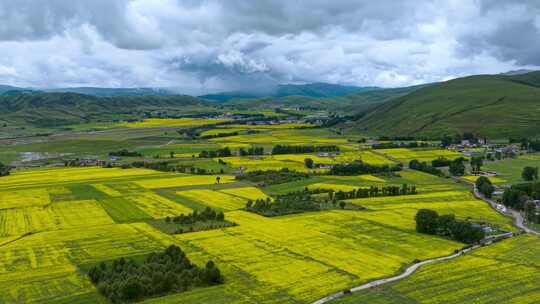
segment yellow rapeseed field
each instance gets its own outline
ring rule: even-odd
[[[142,187],[149,189],[167,188],[178,187],[183,187],[203,185],[208,185],[217,184],[217,175],[180,175],[177,177],[168,178],[152,179],[142,180],[134,182],[136,184]],[[234,177],[227,175],[220,175],[220,183],[229,183],[234,181]]]
[[[192,212],[192,209],[186,207],[159,195],[152,192],[144,192],[142,193],[138,193],[135,195],[131,195],[125,196],[125,199],[129,201],[134,203],[135,205],[146,213],[154,218],[164,218],[168,216],[177,216],[181,214],[188,214]]]
[[[233,188],[221,190],[219,191],[221,192],[242,198],[252,200],[254,201],[258,199],[262,199],[266,200],[270,196],[267,196],[264,192],[259,189],[255,187],[242,187],[238,188]]]
[[[175,192],[180,196],[185,197],[189,199],[210,207],[225,210],[234,210],[239,209],[245,207],[247,200],[243,198],[236,196],[227,194],[223,192],[211,190],[203,189],[198,189],[194,190],[188,190]]]

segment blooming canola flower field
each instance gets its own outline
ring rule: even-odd
[[[417,172],[407,171],[391,176],[366,175],[345,177],[321,176],[305,182],[308,188],[341,187],[345,190],[373,185],[399,185],[406,183],[417,185],[420,194],[412,196],[350,200],[366,208],[360,211],[332,210],[268,218],[243,210],[247,200],[268,199],[267,189],[235,180],[231,175],[215,175],[195,175],[159,172],[145,169],[93,168],[42,169],[14,172],[11,176],[0,178],[0,303],[26,302],[71,303],[99,303],[104,301],[84,272],[87,267],[117,258],[141,256],[162,249],[171,244],[179,245],[195,263],[202,264],[211,259],[221,268],[226,284],[146,300],[150,303],[308,303],[326,295],[375,279],[392,275],[415,260],[447,255],[464,245],[447,239],[415,233],[414,211],[428,206],[442,213],[453,212],[459,217],[492,222],[502,227],[510,227],[509,221],[491,210],[482,202],[471,197],[465,186]],[[174,235],[164,234],[147,222],[190,212],[207,207],[224,210],[226,219],[237,224],[232,227]]]

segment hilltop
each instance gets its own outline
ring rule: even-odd
[[[357,130],[373,134],[396,136],[413,135],[439,137],[444,134],[471,132],[492,138],[529,137],[540,135],[540,72],[532,72],[527,74],[513,75],[480,75],[460,78],[422,88],[411,93],[383,104],[368,112],[355,126]]]

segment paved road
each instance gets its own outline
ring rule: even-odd
[[[473,192],[475,197],[484,201],[488,203],[493,209],[502,214],[506,216],[514,218],[514,225],[518,228],[524,231],[524,232],[533,234],[540,237],[540,232],[537,231],[527,226],[526,226],[524,218],[520,212],[509,208],[504,212],[498,209],[497,208],[498,203],[497,203],[491,199],[487,198],[477,189],[476,185],[473,184]]]
[[[410,266],[402,273],[398,275],[391,277],[370,282],[350,289],[347,293],[343,291],[334,294],[318,300],[311,304],[322,304],[327,303],[348,294],[375,287],[385,284],[403,279],[411,275],[419,268],[425,265],[431,264],[437,262],[456,258],[475,249],[481,246],[477,245],[466,249],[463,249],[456,253],[451,255],[432,259],[427,260],[414,264]]]
[[[376,280],[350,289],[346,291],[341,291],[318,300],[311,304],[325,304],[348,294],[375,287],[406,278],[413,274],[416,270],[425,265],[437,262],[456,258],[481,246],[477,245],[475,246],[461,250],[454,254],[447,256],[431,259],[414,264],[410,266],[401,274],[388,278]],[[505,216],[512,217],[514,220],[514,225],[527,233],[535,234],[535,235],[540,236],[540,232],[525,226],[523,217],[521,213],[515,210],[507,209],[504,211],[497,209],[498,203],[490,199],[486,198],[483,194],[479,192],[475,184],[471,182],[470,184],[473,186],[473,192],[475,197],[486,202],[497,212]],[[508,238],[514,235],[511,233],[500,235],[500,238]],[[487,246],[492,242],[486,242]]]

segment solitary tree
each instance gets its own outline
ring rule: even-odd
[[[304,159],[305,166],[310,169],[312,169],[314,165],[314,161],[310,158],[305,158],[307,159]]]
[[[522,178],[527,181],[531,181],[539,179],[538,178],[538,174],[539,170],[538,167],[533,167],[527,166],[526,168],[525,166],[522,172]]]

